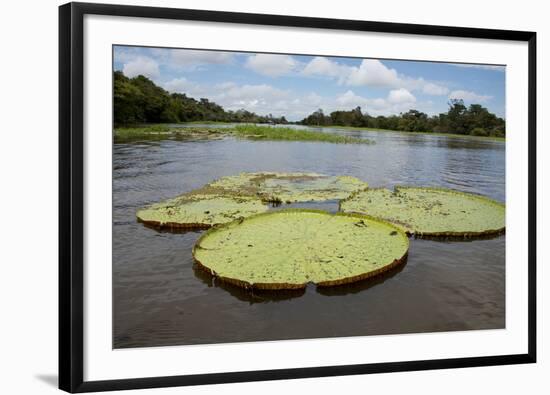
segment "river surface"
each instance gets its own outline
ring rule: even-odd
[[[505,201],[505,144],[501,142],[429,135],[368,131],[342,131],[337,132],[375,140],[374,145],[256,141],[228,138],[210,141],[170,140],[115,143],[113,154],[113,347],[118,348],[372,335],[505,328],[505,236],[487,240],[453,242],[412,239],[406,265],[376,279],[351,285],[318,290],[313,285],[301,292],[265,293],[253,294],[234,287],[217,283],[194,266],[190,249],[202,232],[173,233],[156,231],[136,222],[135,212],[141,207],[195,189],[217,178],[242,172],[272,171],[283,172],[314,172],[332,175],[351,175],[367,181],[371,187],[392,187],[396,185],[439,186],[483,194],[500,201]],[[337,211],[337,202],[300,205]]]

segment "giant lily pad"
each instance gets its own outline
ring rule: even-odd
[[[267,211],[268,207],[259,199],[246,197],[239,197],[228,195],[225,196],[213,194],[187,194],[176,198],[159,203],[138,211],[137,214],[138,220],[148,225],[156,228],[175,229],[207,228],[215,224],[220,224],[230,222],[236,219]]]
[[[352,193],[368,188],[368,184],[354,177],[348,176],[330,176],[313,173],[284,173],[262,172],[260,173],[244,173],[234,176],[224,177],[209,184],[206,186],[218,190],[222,190],[226,193],[259,197],[264,201],[280,203],[285,202],[289,203],[296,202],[318,201],[344,199]]]
[[[348,176],[329,176],[312,173],[270,173],[242,173],[238,175],[223,177],[202,187],[179,196],[142,209],[137,212],[138,220],[150,226],[166,229],[180,229],[207,228],[213,225],[226,223],[238,218],[242,218],[269,210],[265,203],[299,202],[343,199],[352,193],[367,188],[367,184],[359,179]]]
[[[211,228],[197,242],[193,250],[193,255],[199,267],[222,280],[245,288],[268,289],[302,289],[310,282],[323,286],[346,284],[368,278],[390,269],[404,262],[408,253],[409,242],[405,233],[391,224],[362,215],[338,213],[334,215],[323,211],[290,209],[260,214]]]
[[[396,187],[393,192],[387,189],[370,189],[356,193],[341,202],[340,209],[345,212],[362,213],[391,222],[408,233],[416,236],[439,237],[476,237],[494,235],[503,233],[505,228],[505,208],[504,204],[482,196],[441,188],[401,187]]]

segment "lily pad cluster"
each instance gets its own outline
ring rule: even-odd
[[[383,188],[370,189],[356,193],[340,202],[340,209],[345,212],[363,213],[392,223],[408,233],[420,237],[471,237],[495,235],[503,233],[505,228],[505,206],[501,203],[479,195],[465,193],[453,190],[440,188],[396,187],[393,191]]]
[[[290,209],[261,214],[210,229],[197,242],[192,253],[199,266],[219,279],[245,288],[266,289],[304,289],[309,281],[321,287],[345,284],[368,278],[392,268],[405,261],[410,241],[404,232],[391,224],[362,215],[332,214],[323,211]]]
[[[368,184],[354,177],[346,176],[330,176],[313,173],[270,173],[242,173],[238,175],[223,177],[200,188],[171,199],[158,203],[140,210],[136,213],[138,220],[150,226],[165,229],[180,229],[207,228],[213,225],[226,223],[236,219],[267,211],[270,203],[275,204],[312,201],[339,200],[347,197],[353,193],[366,189]]]
[[[483,196],[442,188],[396,187],[393,191],[383,188],[369,188],[366,182],[350,176],[329,176],[312,173],[264,173],[243,173],[218,179],[198,189],[140,210],[137,214],[138,220],[150,226],[169,229],[208,229],[196,243],[192,253],[199,268],[223,281],[249,289],[304,289],[309,282],[321,287],[346,284],[371,277],[405,263],[410,243],[407,236],[424,237],[452,237],[469,238],[503,234],[505,227],[505,205]],[[339,200],[340,213],[332,214],[320,210],[295,209],[269,211],[270,205],[297,202],[325,201]]]

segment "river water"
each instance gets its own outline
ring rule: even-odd
[[[374,145],[256,141],[228,138],[213,141],[167,140],[134,141],[114,144],[113,156],[113,347],[117,348],[370,335],[504,328],[505,322],[505,235],[489,240],[451,242],[412,239],[407,265],[376,279],[352,285],[320,290],[311,285],[303,292],[264,293],[254,294],[218,283],[194,267],[191,250],[201,232],[174,233],[156,231],[136,222],[135,213],[141,207],[197,188],[217,178],[242,172],[272,171],[283,172],[314,172],[332,175],[351,175],[365,180],[373,187],[401,185],[440,186],[487,195],[501,201],[505,201],[505,144],[501,142],[429,135],[368,131],[342,131],[346,134],[375,140]],[[298,206],[337,210],[337,202]]]

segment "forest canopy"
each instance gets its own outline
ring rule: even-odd
[[[172,123],[197,121],[214,122],[278,123],[288,123],[284,117],[277,118],[270,115],[261,116],[247,110],[229,111],[224,110],[221,106],[204,98],[197,100],[180,93],[170,93],[157,85],[145,76],[140,75],[133,78],[128,78],[120,71],[114,71],[114,125],[127,125],[145,123]]]
[[[372,116],[367,113],[363,113],[360,107],[347,111],[334,111],[326,116],[321,108],[299,122],[304,125],[329,126],[334,125],[372,128],[411,132],[425,132],[448,133],[467,135],[505,137],[505,120],[498,117],[479,104],[472,104],[467,108],[462,99],[453,99],[448,102],[449,108],[447,112],[432,116],[417,110],[412,109],[399,115],[383,116]]]
[[[143,75],[129,78],[120,71],[114,71],[114,125],[128,125],[146,123],[211,122],[258,123],[285,124],[289,123],[284,116],[261,115],[242,109],[235,111],[226,110],[221,106],[205,98],[195,99],[181,93],[170,93]],[[472,104],[467,107],[461,99],[451,99],[447,112],[432,116],[414,109],[398,115],[382,116],[372,116],[358,107],[348,111],[337,110],[326,115],[321,108],[297,123],[313,126],[349,126],[412,132],[426,132],[449,133],[468,135],[505,137],[505,120],[498,117],[480,104]]]

